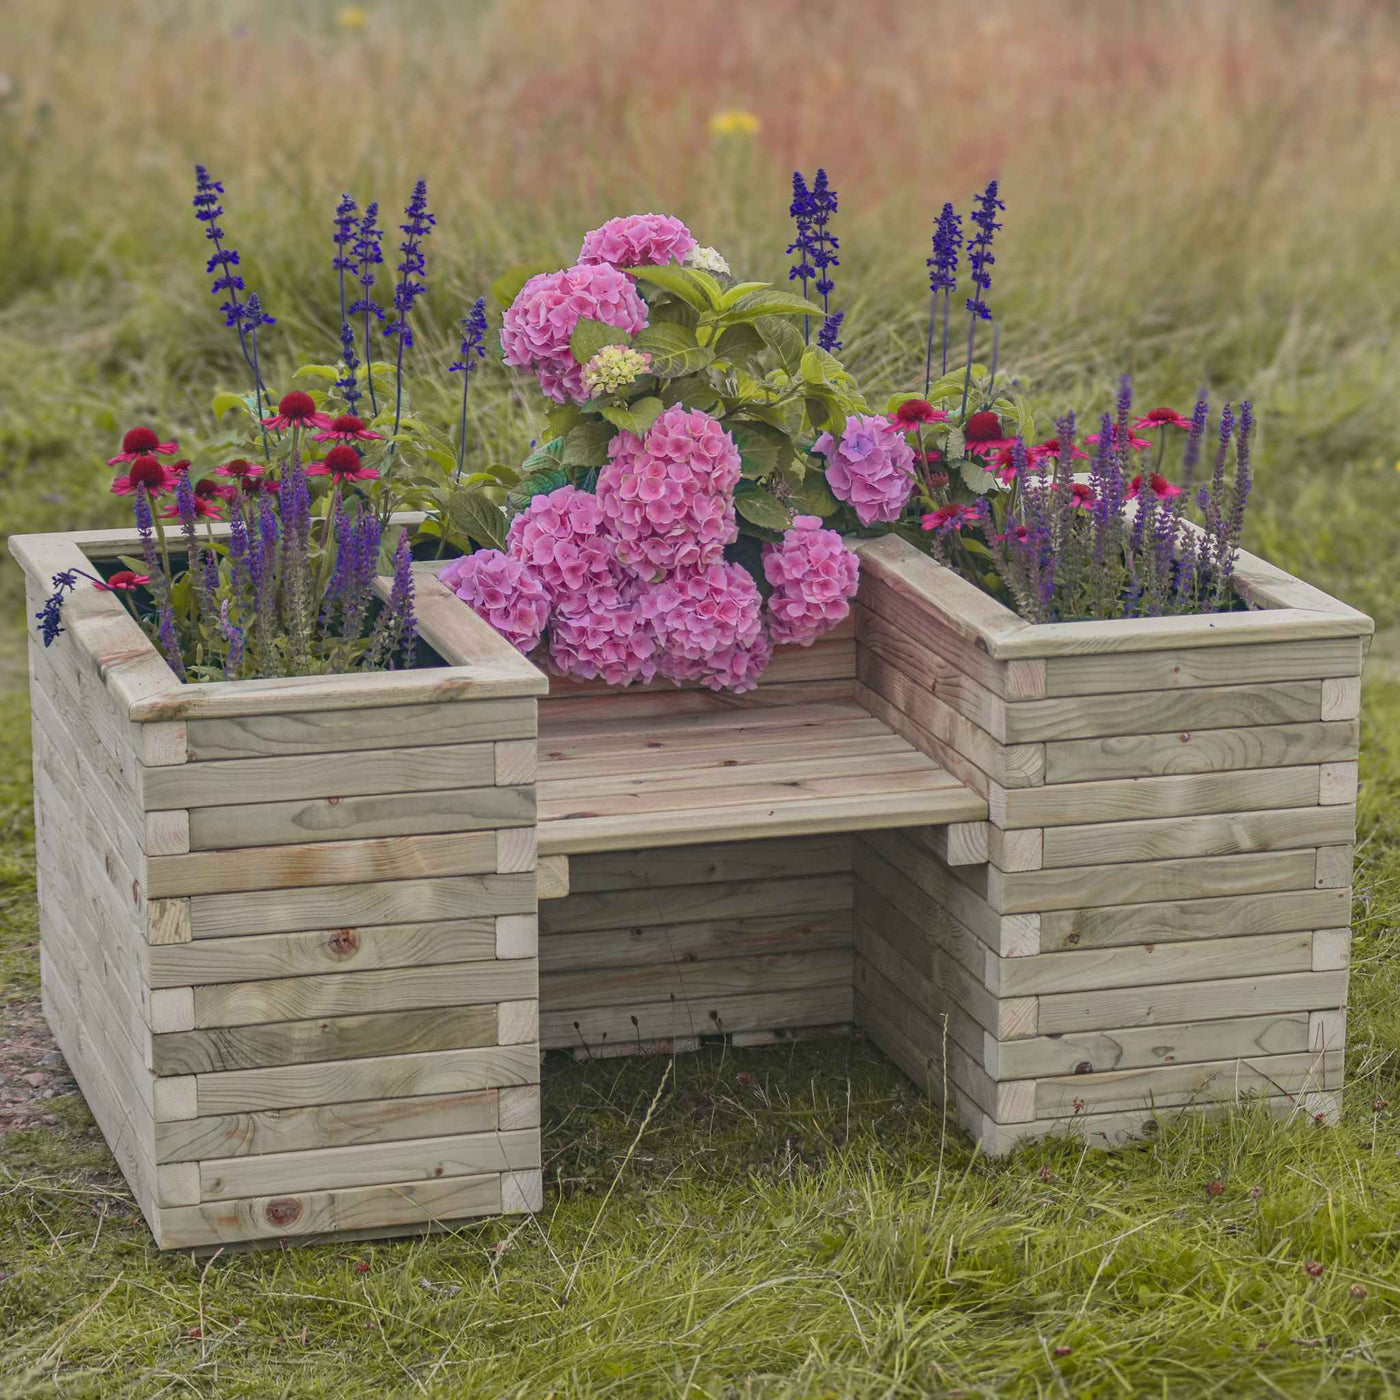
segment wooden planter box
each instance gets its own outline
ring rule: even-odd
[[[1292,1113],[1333,1114],[1342,1084],[1361,667],[1372,620],[1258,559],[1243,555],[1235,584],[1254,611],[1183,618],[1031,625],[895,537],[864,545],[858,617],[858,699],[984,797],[990,806],[986,864],[952,867],[921,831],[864,834],[857,839],[855,1019],[914,1078],[948,1094],[964,1124],[993,1152],[1070,1123],[1101,1144],[1151,1125],[1155,1109],[1261,1093]]]
[[[295,1236],[380,1234],[430,1228],[472,1216],[535,1209],[541,1204],[534,759],[537,695],[548,688],[542,676],[446,592],[421,599],[420,629],[448,665],[395,673],[186,685],[177,680],[116,597],[83,584],[64,607],[65,633],[47,650],[30,636],[43,1005],[53,1031],[161,1247],[176,1248]],[[31,614],[51,590],[51,574],[140,548],[128,531],[13,537],[10,548],[25,569]]]

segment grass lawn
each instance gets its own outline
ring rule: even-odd
[[[210,1260],[158,1254],[39,1017],[22,596],[12,565],[0,579],[0,1395],[846,1396],[1388,1395],[1400,1390],[1400,950],[1400,678],[1396,384],[1400,377],[1400,142],[1395,141],[1400,32],[1389,8],[1361,3],[995,4],[842,7],[698,0],[678,12],[536,0],[356,7],[49,0],[18,7],[0,64],[0,228],[0,523],[6,532],[124,521],[103,464],[123,426],[147,420],[191,448],[212,436],[211,393],[239,384],[235,351],[208,296],[186,183],[194,159],[227,181],[228,230],[277,322],[270,380],[331,352],[330,217],[343,187],[396,208],[421,170],[439,209],[410,389],[419,413],[447,415],[452,321],[509,261],[572,257],[581,231],[620,211],[674,210],[748,276],[783,277],[787,172],[826,163],[839,190],[847,362],[877,394],[914,383],[922,367],[923,264],[930,216],[998,173],[1008,205],[992,300],[1003,322],[1002,360],[1046,411],[1102,412],[1122,368],[1134,371],[1141,400],[1186,407],[1203,379],[1221,398],[1253,397],[1261,424],[1249,546],[1378,617],[1366,681],[1347,1105],[1339,1128],[1265,1118],[1248,1105],[1221,1119],[1177,1121],[1156,1140],[1107,1156],[1064,1138],[989,1163],[877,1052],[858,1040],[585,1064],[551,1056],[545,1075],[546,1210],[536,1219],[492,1221],[429,1240],[224,1254]],[[474,453],[516,461],[538,426],[498,368],[473,381]],[[751,109],[760,132],[710,136],[711,113]]]

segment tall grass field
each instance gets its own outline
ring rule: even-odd
[[[16,567],[0,574],[0,1396],[827,1397],[1385,1396],[1400,1393],[1400,644],[1400,8],[1383,0],[698,0],[659,6],[612,0],[0,0],[0,527],[7,533],[127,522],[106,466],[124,426],[146,421],[189,448],[214,436],[213,391],[245,386],[236,344],[210,295],[191,198],[194,161],[226,183],[226,229],[275,324],[262,344],[274,392],[300,363],[335,358],[332,212],[342,190],[397,211],[423,175],[436,217],[407,390],[420,415],[454,423],[454,322],[511,262],[572,262],[583,232],[619,212],[674,212],[747,278],[785,278],[790,172],[824,165],[839,192],[844,358],[877,400],[922,378],[931,219],[997,175],[1007,207],[993,272],[1001,361],[1047,418],[1070,407],[1095,420],[1128,370],[1144,407],[1252,398],[1260,426],[1247,546],[1377,617],[1366,678],[1347,1107],[1340,1127],[1266,1117],[1255,1106],[1170,1124],[1155,1140],[1104,1155],[1068,1135],[988,1162],[875,1050],[857,1039],[643,1060],[549,1061],[545,1079],[546,1208],[539,1217],[482,1222],[430,1240],[187,1256],[159,1256],[90,1117],[45,1041],[39,1016],[23,596]],[[474,379],[467,461],[519,461],[542,427],[503,369],[491,360]]]

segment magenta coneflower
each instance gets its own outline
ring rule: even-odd
[[[317,411],[312,397],[307,392],[294,390],[285,395],[278,404],[278,414],[261,420],[262,425],[280,432],[289,430],[294,427],[314,427],[327,430],[332,424],[329,415]]]
[[[921,527],[927,531],[947,529],[960,530],[962,526],[978,523],[981,514],[975,506],[949,504],[922,516]]]
[[[1188,430],[1193,426],[1190,420],[1171,408],[1159,407],[1151,410],[1131,425],[1134,430],[1159,428],[1172,426]]]
[[[1098,498],[1087,484],[1076,482],[1071,482],[1068,488],[1073,498],[1071,504],[1071,508],[1089,508],[1095,505]]]
[[[100,591],[111,592],[132,591],[150,582],[150,576],[138,574],[129,570],[122,570],[115,573],[106,581],[94,580],[94,587]]]
[[[207,477],[194,484],[192,491],[194,511],[197,518],[219,520],[224,519],[222,502],[236,496],[236,487],[224,486]],[[178,506],[171,506],[160,513],[163,519],[180,519]]]
[[[965,451],[968,455],[990,455],[1011,447],[1015,440],[1005,437],[1000,420],[996,413],[985,410],[974,414],[968,419],[964,429]]]
[[[1149,440],[1137,437],[1130,432],[1128,439],[1128,447],[1138,451],[1146,450],[1153,445]],[[1097,444],[1100,440],[1100,434],[1092,434],[1085,437],[1086,444]],[[1113,428],[1112,444],[1117,447],[1117,428],[1116,423]]]
[[[359,441],[384,440],[382,435],[368,429],[362,419],[352,414],[344,414],[332,420],[328,428],[314,435],[314,441],[348,444]]]
[[[215,468],[215,474],[231,478],[240,484],[250,480],[255,480],[264,474],[264,468],[245,459],[235,459]]]
[[[1153,472],[1148,475],[1146,481],[1147,487],[1156,498],[1161,501],[1169,500],[1183,494],[1183,488],[1168,482],[1166,478],[1159,473]],[[1143,488],[1143,476],[1140,474],[1132,478],[1126,494],[1128,500],[1136,499]]]
[[[160,462],[153,455],[143,454],[133,460],[128,474],[114,478],[110,489],[113,494],[126,495],[132,494],[143,485],[151,496],[159,496],[174,490],[177,484],[178,474],[169,466]]]
[[[373,480],[378,479],[380,474],[375,470],[364,465],[361,458],[354,448],[347,445],[338,445],[330,449],[323,460],[312,464],[306,468],[307,475],[324,475],[333,477],[337,482]]]
[[[1029,449],[1032,459],[1042,458],[1057,459],[1061,456],[1061,443],[1058,436],[1053,436]],[[1072,459],[1079,459],[1088,460],[1089,454],[1081,450],[1077,446],[1072,449]]]
[[[153,453],[168,455],[175,453],[178,449],[178,444],[174,441],[161,443],[158,436],[150,427],[138,426],[127,431],[122,440],[122,452],[107,462],[110,467],[136,461],[139,457]]]

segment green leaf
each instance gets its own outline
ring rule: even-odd
[[[719,404],[718,394],[707,378],[699,374],[672,381],[666,388],[666,397],[672,405],[678,403],[689,411],[697,409],[713,413]]]
[[[650,373],[658,377],[672,379],[695,373],[709,365],[715,359],[715,350],[710,347],[700,347],[691,328],[665,323],[644,329],[633,340],[634,347],[649,354],[652,360]]]
[[[570,483],[568,473],[561,468],[535,470],[523,477],[507,494],[507,505],[514,513],[524,510],[535,496],[548,493]]]
[[[600,409],[601,415],[617,428],[634,433],[637,437],[642,437],[663,411],[664,407],[661,399],[656,397],[644,397],[625,407],[607,405]]]
[[[546,413],[546,419],[552,438],[563,437],[583,420],[583,411],[577,404],[570,404],[552,406]]]
[[[963,430],[958,427],[953,427],[948,430],[943,440],[943,451],[945,461],[953,461],[963,457],[965,450],[965,441]]]
[[[295,371],[292,377],[297,378],[305,376],[315,377],[327,382],[335,382],[341,378],[341,369],[336,366],[316,364],[309,364],[301,367]]]
[[[789,503],[796,513],[820,516],[824,519],[835,513],[840,506],[830,489],[823,472],[813,471],[808,474],[801,484],[794,489],[789,497]]]
[[[808,416],[816,429],[829,431],[838,442],[844,433],[846,424],[846,413],[829,393],[809,396],[804,400]]]
[[[805,346],[800,332],[790,320],[776,316],[763,316],[755,319],[754,328],[766,344],[775,354],[781,367],[790,375],[798,375]]]
[[[994,557],[990,549],[978,539],[969,535],[961,535],[960,539],[961,545],[968,553],[989,559]]]
[[[739,365],[748,365],[765,349],[765,343],[754,327],[748,323],[727,327],[715,343],[715,352],[718,357],[727,359]]]
[[[579,320],[570,336],[570,350],[575,360],[581,365],[587,364],[600,349],[607,345],[625,345],[631,343],[631,337],[627,332],[588,317],[584,317]]]
[[[251,415],[255,412],[253,407],[245,396],[230,392],[221,392],[214,395],[212,402],[212,410],[216,418],[222,418],[225,413],[233,408],[240,408]]]
[[[501,274],[491,285],[491,293],[498,306],[504,309],[508,308],[531,277],[543,273],[557,270],[552,260],[536,260],[514,265]]]
[[[527,474],[538,470],[557,468],[563,464],[564,438],[558,437],[543,445],[535,448],[526,458],[521,465],[521,471]]]
[[[611,422],[591,419],[577,425],[569,432],[564,441],[562,459],[563,465],[587,467],[600,466],[608,460],[608,447],[617,430]]]
[[[769,283],[758,281],[750,281],[736,284],[725,291],[718,304],[718,309],[725,310],[733,306],[746,296],[769,287]]]
[[[776,289],[769,289],[750,293],[721,313],[719,319],[722,324],[730,325],[754,321],[761,317],[800,315],[822,320],[826,314],[820,306],[792,293]]]
[[[636,267],[623,270],[640,280],[656,286],[700,312],[714,310],[723,295],[723,287],[713,276],[700,270],[687,268],[672,264],[664,266]]]
[[[447,514],[452,527],[461,534],[475,541],[497,549],[505,548],[506,520],[503,512],[484,497],[477,487],[461,487],[452,493],[447,502]]]
[[[793,444],[786,434],[765,422],[740,421],[732,423],[730,431],[740,450],[743,476],[752,479],[768,476],[777,471],[787,462],[791,461],[794,454]]]
[[[964,485],[976,494],[983,495],[990,493],[997,485],[995,474],[985,469],[979,462],[968,460],[961,463],[960,474]]]
[[[759,489],[736,493],[735,503],[738,514],[751,523],[765,529],[780,531],[788,529],[792,522],[792,512],[768,492]]]

